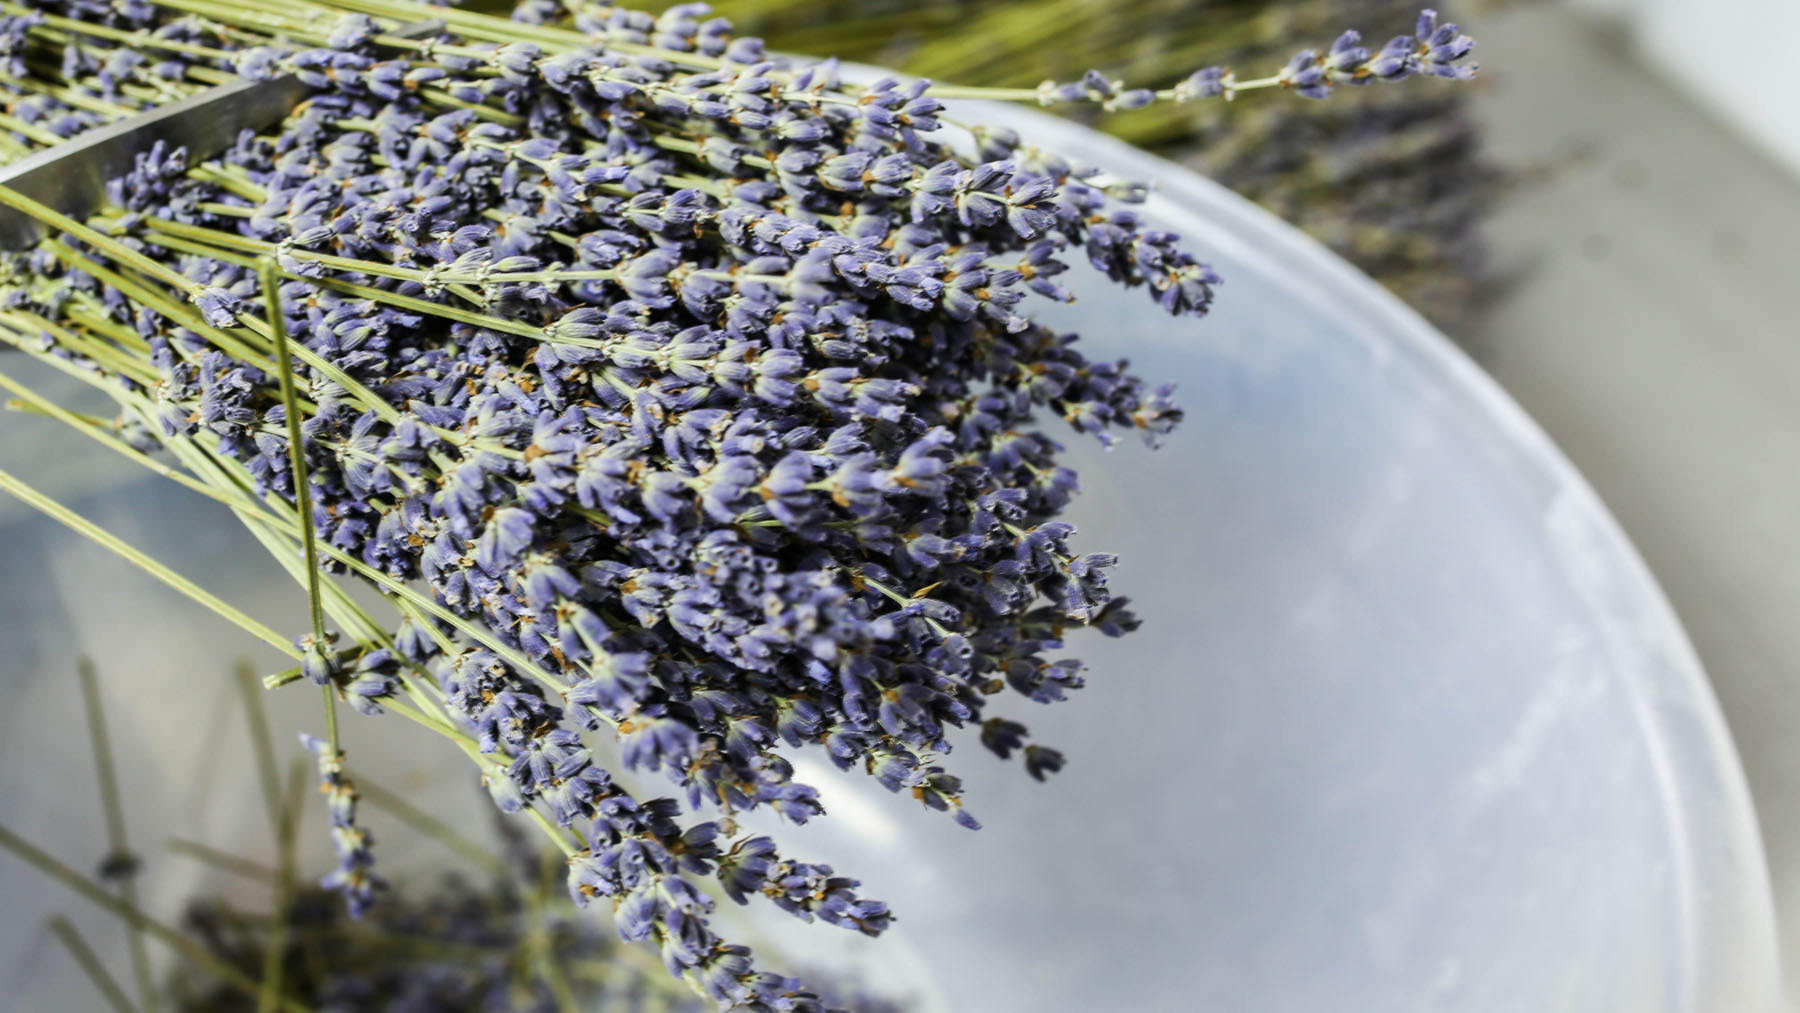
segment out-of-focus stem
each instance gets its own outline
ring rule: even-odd
[[[91,946],[66,917],[57,914],[48,920],[47,927],[61,942],[110,1006],[118,1013],[136,1013],[136,1009],[123,990],[111,976]]]
[[[108,864],[116,866],[119,874],[116,888],[122,900],[135,910],[138,906],[135,875],[137,859],[130,849],[120,792],[94,664],[90,659],[82,658],[77,665],[96,772],[96,778],[103,805],[108,839]],[[158,1005],[142,925],[131,919],[128,937],[130,957],[139,993],[139,1005],[149,1013],[154,1013]]]
[[[128,922],[140,923],[145,930],[198,966],[210,971],[226,983],[249,996],[258,995],[259,983],[227,962],[218,958],[202,945],[169,926],[147,916],[134,906],[125,902],[4,826],[0,824],[0,846],[47,876],[59,882],[85,899]],[[289,1013],[314,1013],[312,1008],[294,1000],[283,998],[278,1008]]]

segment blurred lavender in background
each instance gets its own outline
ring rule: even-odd
[[[580,1009],[625,1013],[701,1013],[717,1008],[672,980],[650,952],[620,942],[614,932],[561,898],[562,857],[544,855],[544,889],[511,877],[475,878],[447,875],[433,885],[410,883],[383,900],[366,920],[351,919],[336,891],[320,888],[301,890],[277,922],[268,912],[240,907],[222,895],[195,899],[185,914],[183,927],[218,957],[252,977],[267,967],[272,952],[285,965],[290,997],[322,1011],[382,1010],[391,1013],[477,1013],[495,1010],[535,1013]],[[178,963],[169,984],[169,1008],[177,1013],[252,1013],[258,1000],[218,983],[217,976]],[[900,1013],[906,1007],[847,988],[832,989],[828,975],[815,975],[830,1002],[853,1013]],[[515,856],[524,870],[531,868],[531,852]]]
[[[1479,96],[1445,82],[1420,83],[1403,90],[1369,88],[1343,91],[1329,103],[1166,104],[1105,115],[1090,109],[1058,109],[1121,138],[1192,166],[1306,230],[1453,333],[1497,279],[1488,264],[1481,226],[1509,179],[1485,151],[1467,109]],[[1068,80],[1091,68],[1145,87],[1167,87],[1205,65],[1260,67],[1279,64],[1297,48],[1326,45],[1345,24],[1363,27],[1367,43],[1412,30],[1419,4],[1410,0],[1143,0],[1125,4],[1075,0],[716,0],[710,5],[744,32],[763,36],[779,51],[837,56],[957,84],[1029,87],[1045,80]],[[504,11],[510,0],[477,0],[465,6]],[[1444,6],[1446,18],[1468,21],[1464,5]],[[674,5],[664,0],[644,6],[663,10]],[[1507,6],[1490,0],[1480,10]]]

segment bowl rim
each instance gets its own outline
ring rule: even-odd
[[[1705,1009],[1706,997],[1722,986],[1755,998],[1752,1008],[1774,1010],[1780,1005],[1781,978],[1772,884],[1755,809],[1739,754],[1701,660],[1669,600],[1644,559],[1594,489],[1542,428],[1466,353],[1397,296],[1292,224],[1201,174],[1083,124],[1028,106],[981,100],[955,100],[945,103],[960,120],[1007,124],[1029,145],[1077,157],[1117,177],[1151,184],[1140,214],[1179,232],[1195,244],[1256,268],[1296,297],[1328,313],[1375,355],[1400,360],[1466,403],[1546,486],[1555,489],[1564,516],[1546,529],[1557,554],[1584,569],[1609,571],[1603,589],[1611,608],[1628,608],[1632,624],[1610,620],[1609,650],[1658,658],[1668,669],[1654,689],[1643,678],[1625,678],[1640,731],[1661,787],[1677,869],[1681,967],[1660,969],[1676,984],[1682,1009]],[[1726,939],[1700,929],[1704,911],[1724,909],[1747,936]],[[1677,709],[1689,722],[1679,734],[1666,715]],[[883,72],[858,66],[851,70],[858,78]],[[1709,799],[1698,790],[1709,786],[1718,795]]]

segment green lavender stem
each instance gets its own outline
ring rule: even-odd
[[[0,491],[8,492],[35,509],[129,561],[147,573],[284,653],[297,658],[298,653],[286,638],[133,546],[40,492],[7,471],[0,469]]]
[[[274,885],[274,908],[283,914],[291,901],[292,885],[293,817],[281,789],[272,740],[254,672],[241,664],[235,673],[246,714],[246,725],[257,761],[261,789],[277,848],[279,871],[269,874],[268,881]],[[265,960],[263,971],[263,988],[258,998],[258,1013],[271,1013],[282,990],[283,963],[278,959]],[[270,954],[278,954],[281,948],[271,945]],[[204,845],[192,845],[197,849],[203,849]],[[217,857],[230,859],[221,853]]]
[[[296,760],[290,774],[288,790],[280,805],[276,836],[278,863],[274,880],[273,912],[275,919],[269,946],[265,953],[262,987],[258,996],[258,1013],[274,1013],[278,1009],[283,990],[288,912],[293,901],[296,884],[296,840],[302,809],[299,803],[306,783],[307,771],[304,761]]]
[[[57,937],[99,992],[116,1013],[136,1013],[136,1009],[123,990],[111,976],[90,945],[66,917],[57,914],[48,920],[47,927]]]
[[[261,791],[268,817],[272,834],[279,836],[283,825],[283,800],[273,741],[254,670],[245,664],[239,664],[235,672],[245,713],[245,721],[257,766]]]
[[[278,871],[260,863],[212,847],[202,843],[177,837],[168,839],[165,843],[166,849],[171,853],[194,859],[207,865],[251,881],[268,884],[274,883],[278,876]]]
[[[423,835],[435,839],[447,848],[472,864],[500,875],[509,875],[512,869],[498,854],[469,838],[438,818],[410,803],[403,796],[376,783],[370,782],[358,773],[355,778],[361,793],[371,804],[383,810],[403,824]]]
[[[320,574],[320,566],[311,496],[311,486],[305,455],[300,405],[296,389],[291,348],[279,295],[280,280],[275,261],[265,258],[260,265],[260,276],[270,335],[276,350],[280,387],[289,439],[289,457],[305,564],[305,585],[309,603],[313,634],[317,649],[324,650],[329,643]],[[329,747],[334,756],[341,752],[336,706],[337,687],[328,681],[322,688]]]

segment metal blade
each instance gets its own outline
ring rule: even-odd
[[[189,164],[197,164],[231,147],[243,129],[261,130],[279,123],[310,93],[307,87],[292,75],[261,82],[239,81],[221,85],[78,136],[0,169],[0,184],[74,218],[85,219],[106,201],[106,183],[131,171],[138,156],[160,139],[170,148],[186,147]],[[45,236],[44,225],[30,216],[9,207],[0,207],[0,250],[24,250]],[[387,34],[410,38],[432,36],[444,30],[444,21],[434,19],[401,27]]]

